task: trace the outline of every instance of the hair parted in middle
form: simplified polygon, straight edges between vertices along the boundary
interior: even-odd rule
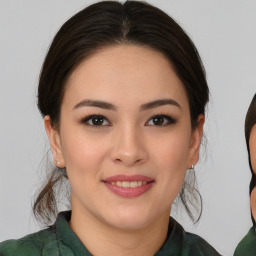
[[[191,126],[194,130],[197,126],[197,122],[199,114],[205,114],[205,108],[209,98],[209,91],[206,79],[204,68],[197,50],[190,38],[183,30],[169,15],[157,8],[147,3],[138,1],[127,1],[123,3],[115,1],[102,1],[85,8],[69,19],[59,30],[53,40],[43,64],[40,76],[38,90],[38,107],[43,117],[49,114],[53,127],[59,130],[60,122],[60,110],[67,80],[78,65],[100,49],[105,47],[119,45],[136,45],[146,47],[160,52],[169,60],[172,67],[183,84],[187,94],[190,110]],[[55,191],[55,187],[60,183],[63,178],[63,173],[54,168],[49,176],[48,180],[35,202],[33,209],[36,216],[44,218],[49,222],[57,212],[57,207]],[[200,195],[195,186],[195,174],[191,173],[189,177],[190,181],[185,181],[179,195],[181,200],[187,212],[193,221],[197,221],[201,215],[202,200]],[[197,217],[194,216],[193,212],[199,212]]]

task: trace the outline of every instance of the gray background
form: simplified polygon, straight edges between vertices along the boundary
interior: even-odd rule
[[[176,211],[176,216],[186,229],[202,236],[224,255],[232,255],[235,247],[251,226],[249,207],[248,189],[250,177],[243,128],[245,115],[250,101],[256,90],[256,74],[255,70],[256,50],[256,2],[252,0],[243,1],[233,0],[189,0],[150,0],[149,2],[159,7],[175,18],[188,33],[198,48],[206,68],[211,95],[205,132],[207,137],[206,160],[201,162],[196,168],[199,186],[204,202],[204,209],[200,224],[193,225],[189,222]],[[45,136],[42,120],[36,108],[36,88],[41,65],[50,42],[59,27],[71,16],[87,4],[95,1],[75,0],[46,0],[42,1],[28,0],[12,0],[6,1],[0,0],[0,160],[1,164],[0,173],[0,241],[10,238],[18,238],[28,233],[36,231],[40,228],[31,215],[31,207],[33,196],[41,181],[41,171],[40,162],[49,147]]]

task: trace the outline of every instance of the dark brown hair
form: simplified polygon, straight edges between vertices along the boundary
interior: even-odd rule
[[[251,131],[253,127],[256,123],[256,94],[255,94],[251,102],[246,115],[245,122],[245,136],[247,148],[249,161],[250,171],[251,169],[252,176],[249,189],[250,195],[255,185],[256,187],[256,177],[253,171],[251,163],[250,153],[249,142]]]
[[[60,108],[67,80],[76,67],[84,60],[94,53],[99,49],[107,46],[125,44],[145,46],[163,53],[169,60],[173,67],[177,75],[183,83],[186,90],[190,108],[191,124],[193,129],[197,127],[197,120],[199,115],[205,113],[205,107],[209,98],[209,90],[206,80],[204,68],[199,55],[193,43],[188,36],[178,24],[169,16],[159,9],[147,3],[138,1],[127,1],[123,4],[116,1],[103,1],[98,3],[91,5],[79,12],[67,21],[60,29],[54,38],[43,64],[40,77],[38,89],[38,107],[43,117],[49,115],[53,125],[57,130],[59,126]],[[54,187],[60,182],[65,172],[54,169],[51,173],[47,183],[36,200],[33,209],[36,216],[41,217],[49,221],[52,215],[56,214],[56,200],[54,192]],[[193,208],[197,208],[187,196],[195,194],[194,184],[195,180],[192,175],[192,183],[184,184],[180,194],[181,201],[190,217],[194,220],[193,212]],[[195,198],[199,199],[199,218],[201,214],[201,198],[199,193],[196,193]]]

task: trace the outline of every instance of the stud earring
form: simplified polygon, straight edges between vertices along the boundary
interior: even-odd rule
[[[187,169],[193,171],[194,171],[194,165],[192,164],[191,168]]]
[[[59,167],[60,163],[56,158],[56,162]]]

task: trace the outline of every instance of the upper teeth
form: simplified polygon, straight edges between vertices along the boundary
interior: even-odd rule
[[[133,182],[125,181],[118,181],[114,182],[111,182],[111,185],[114,185],[119,187],[130,188],[134,188],[144,185],[148,184],[147,183],[146,181],[131,181]]]

